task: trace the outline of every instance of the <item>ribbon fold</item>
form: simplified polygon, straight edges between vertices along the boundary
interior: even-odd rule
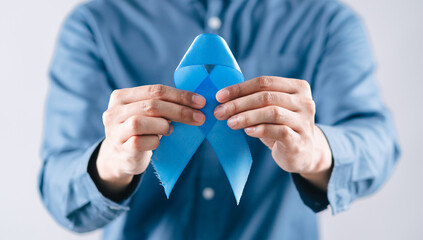
[[[172,123],[175,131],[169,136],[163,136],[159,146],[153,153],[152,160],[153,166],[168,198],[176,182],[184,169],[202,142],[207,139],[215,152],[233,190],[238,205],[252,165],[252,159],[248,144],[243,131],[230,129],[225,121],[216,120],[213,113],[218,103],[215,96],[218,90],[244,81],[244,77],[232,53],[224,39],[214,34],[202,34],[197,36],[187,51],[174,73],[175,88],[194,92],[200,94],[206,98],[206,106],[200,110],[206,115],[206,122],[201,126],[192,126],[176,122]]]

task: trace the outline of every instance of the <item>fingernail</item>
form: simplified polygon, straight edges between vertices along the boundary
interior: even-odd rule
[[[223,102],[228,100],[229,98],[229,91],[225,89],[221,89],[223,90],[218,91],[216,95],[216,99],[220,102]]]
[[[193,116],[194,121],[199,122],[197,123],[201,123],[205,120],[205,116],[201,113],[195,112],[194,111]]]
[[[255,131],[255,127],[247,127],[249,128],[245,128],[245,132],[248,133],[253,133]]]
[[[166,136],[169,136],[173,131],[174,130],[173,125],[169,125],[169,128],[167,133]]]
[[[206,100],[203,96],[197,95],[193,95],[192,98],[193,103],[199,107],[201,107],[205,105],[206,101]]]
[[[236,126],[239,119],[239,116],[234,116],[236,117],[231,117],[230,120],[229,118],[227,122],[228,126],[232,128]]]
[[[225,116],[226,110],[225,106],[221,105],[217,106],[214,112],[214,114],[217,118],[221,118]]]

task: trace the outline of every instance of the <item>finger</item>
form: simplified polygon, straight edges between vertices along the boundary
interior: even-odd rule
[[[273,124],[260,124],[258,125],[249,127],[244,129],[245,133],[250,136],[253,137],[264,139],[270,139],[284,142],[284,145],[294,144],[296,143],[296,139],[300,138],[299,137],[298,133],[293,130],[289,127],[285,125]]]
[[[131,156],[135,156],[144,151],[146,151],[153,150],[157,148],[160,142],[159,136],[157,135],[143,135],[141,136],[133,136],[128,139],[123,145],[123,146],[127,153]]]
[[[109,107],[114,106],[121,104],[127,104],[139,101],[151,99],[159,99],[165,101],[176,103],[194,108],[200,109],[205,106],[206,101],[204,97],[198,94],[188,91],[182,90],[167,86],[159,84],[155,85],[147,85],[138,87],[122,89],[116,90],[112,92],[109,103]]]
[[[277,77],[267,76],[263,76],[251,79],[247,81],[224,88],[217,92],[216,97],[217,101],[221,103],[226,102],[233,99],[252,94],[253,93],[263,91],[276,91],[293,94],[302,91],[301,89],[309,87],[307,82],[303,80],[292,79],[288,78]]]
[[[275,106],[263,107],[265,108],[256,109],[248,111],[235,115],[228,119],[227,123],[230,128],[235,129],[240,129],[264,123],[277,124],[286,125],[290,127],[297,132],[301,132],[301,124],[296,113],[280,107]]]
[[[173,129],[169,123],[166,119],[162,118],[139,116],[132,116],[127,120],[123,123],[119,125],[119,138],[122,143],[126,141],[131,137],[137,135],[169,135]]]
[[[232,100],[220,105],[215,109],[214,114],[217,119],[222,120],[226,119],[234,115],[245,111],[273,105],[280,106],[292,111],[299,111],[299,105],[297,102],[296,95],[280,92],[266,91],[255,93]]]
[[[135,115],[140,115],[152,117],[161,117],[166,119],[166,120],[179,122],[191,125],[195,125],[198,126],[203,124],[205,120],[205,116],[201,111],[177,104],[169,102],[158,100],[146,100],[137,102],[121,106],[115,110],[117,115],[114,121],[123,122]]]

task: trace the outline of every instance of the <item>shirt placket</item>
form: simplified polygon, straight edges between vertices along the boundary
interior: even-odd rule
[[[203,152],[201,155],[201,159],[196,159],[200,164],[200,172],[197,184],[196,183],[197,202],[195,211],[196,213],[196,220],[195,224],[196,228],[194,236],[195,239],[216,239],[219,230],[211,226],[217,226],[220,224],[216,224],[217,218],[217,214],[219,214],[219,204],[222,200],[222,194],[220,186],[224,183],[224,174],[222,177],[222,171],[220,168],[218,160],[209,143],[205,140],[199,150]],[[204,32],[209,33],[218,34],[222,26],[222,22],[221,18],[222,14],[223,0],[208,0],[206,3],[206,12],[204,22]]]
[[[222,17],[223,0],[208,0],[207,3],[207,9],[205,23],[205,32],[210,33],[219,34],[219,30],[221,29],[222,25],[222,20],[221,15]]]

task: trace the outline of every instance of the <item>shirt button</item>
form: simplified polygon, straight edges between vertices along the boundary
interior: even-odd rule
[[[214,195],[215,193],[213,189],[209,187],[205,187],[207,188],[204,188],[202,194],[204,199],[206,200],[210,200],[214,198]]]
[[[208,26],[213,30],[218,30],[221,26],[221,20],[217,17],[214,16],[208,19]]]

